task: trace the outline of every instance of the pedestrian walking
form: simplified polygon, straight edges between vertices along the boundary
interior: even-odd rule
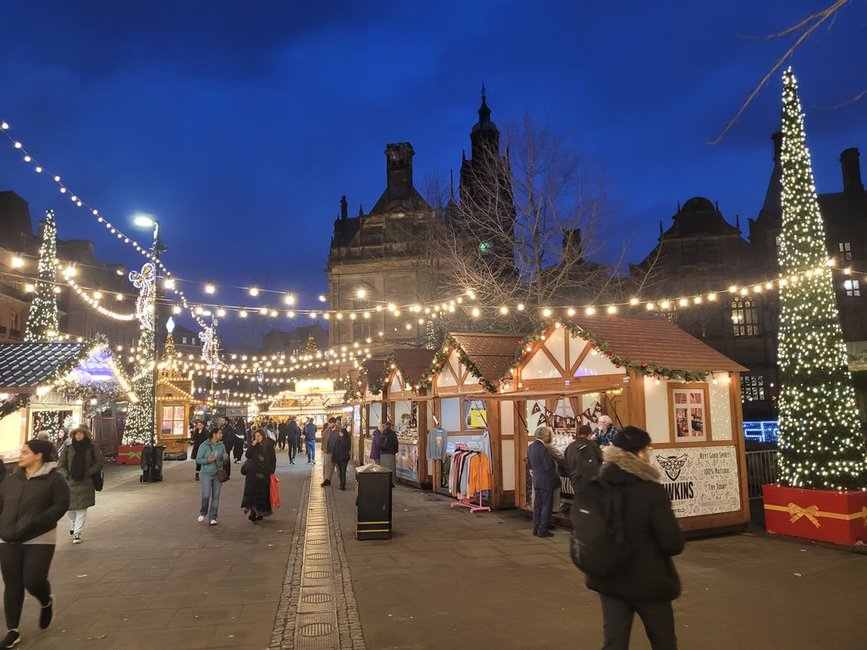
[[[217,517],[222,483],[218,480],[217,471],[223,468],[229,457],[222,441],[222,430],[218,428],[212,432],[210,438],[200,445],[196,458],[197,463],[200,467],[201,505],[198,521],[203,522],[207,516],[211,526],[217,525]]]
[[[333,438],[337,437],[337,419],[333,417],[328,420],[328,426],[323,432],[322,440],[323,462],[323,471],[324,479],[320,486],[323,487],[331,485],[331,479],[333,475],[334,467],[334,461],[332,453],[334,445]]]
[[[337,468],[341,491],[346,489],[346,476],[347,468],[351,455],[351,443],[352,437],[346,428],[337,429],[336,435],[332,439],[332,459]]]
[[[242,417],[238,417],[235,421],[234,429],[235,437],[235,443],[233,448],[234,452],[234,462],[238,464],[243,456],[246,443],[246,425]]]
[[[380,444],[382,432],[377,424],[372,434],[370,458],[373,462],[379,464],[380,458]]]
[[[253,434],[251,444],[245,453],[247,460],[244,466],[246,473],[244,489],[241,506],[251,521],[258,521],[272,514],[272,508],[270,500],[270,490],[271,476],[276,470],[276,454],[272,443],[263,429],[257,429]]]
[[[69,532],[73,544],[82,543],[82,532],[85,522],[88,508],[95,505],[95,494],[94,477],[103,471],[104,458],[100,449],[92,443],[90,430],[84,426],[80,426],[70,431],[71,442],[62,448],[57,465],[59,472],[67,479],[70,495],[70,503],[67,515],[70,521]]]
[[[277,444],[280,451],[284,450],[287,442],[288,432],[288,421],[281,421],[277,426]]]
[[[197,459],[198,454],[201,444],[207,440],[209,436],[204,421],[200,419],[196,419],[191,437],[192,448],[191,457]],[[201,464],[196,460],[196,465],[195,480],[199,481]]]
[[[300,451],[301,437],[302,433],[300,428],[297,423],[295,416],[291,416],[287,425],[287,434],[288,452],[290,464],[294,464],[294,458]]]
[[[650,464],[651,440],[649,433],[636,427],[628,426],[615,433],[612,445],[603,449],[604,463],[597,480],[607,486],[605,490],[618,490],[622,499],[622,523],[631,551],[624,554],[623,565],[603,577],[586,575],[586,587],[599,593],[603,612],[604,648],[612,650],[628,649],[634,614],[639,614],[653,650],[673,650],[677,647],[672,602],[681,593],[681,585],[672,558],[684,549],[684,538],[672,508],[668,493],[662,485],[660,471]]]
[[[307,420],[303,430],[303,435],[307,457],[307,463],[315,463],[315,440],[317,429],[312,417]]]
[[[0,643],[0,648],[11,648],[18,644],[21,638],[18,628],[23,607],[25,590],[35,597],[40,604],[39,627],[46,630],[53,618],[53,597],[48,576],[57,540],[57,523],[69,508],[70,494],[68,484],[56,469],[53,445],[48,441],[32,440],[23,444],[17,469],[0,484],[0,560],[0,566],[4,583],[4,605],[7,633]]]
[[[222,416],[220,420],[220,428],[223,434],[222,442],[223,442],[228,457],[223,468],[226,470],[227,480],[231,477],[231,473],[232,465],[231,460],[235,445],[237,440],[234,429],[228,417]]]
[[[551,537],[551,519],[553,492],[560,487],[560,479],[555,462],[548,448],[553,435],[553,430],[547,426],[539,426],[534,433],[535,441],[529,445],[527,452],[527,462],[531,472],[533,492],[533,534],[539,537]]]
[[[399,448],[399,441],[390,421],[386,421],[383,428],[378,449],[380,456],[379,464],[391,470],[391,476],[392,486],[394,486],[396,481],[395,472],[396,474],[396,458]]]

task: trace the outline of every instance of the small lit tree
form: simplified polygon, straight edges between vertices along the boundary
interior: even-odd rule
[[[39,254],[38,273],[34,297],[30,306],[25,332],[24,340],[28,342],[47,342],[55,339],[59,330],[57,301],[55,291],[58,266],[56,237],[57,233],[53,210],[47,210],[42,235],[42,243]]]
[[[778,355],[781,382],[780,405],[780,481],[786,486],[822,489],[849,489],[867,486],[867,457],[864,438],[861,432],[835,295],[831,270],[827,265],[827,245],[813,178],[810,155],[806,146],[804,124],[795,77],[790,68],[783,74],[782,147],[782,229],[779,260],[785,283],[781,283]]]

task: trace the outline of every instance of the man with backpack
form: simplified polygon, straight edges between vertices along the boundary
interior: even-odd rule
[[[573,534],[572,543],[572,560],[586,575],[586,587],[599,593],[603,612],[605,650],[628,650],[633,617],[638,612],[653,650],[675,650],[677,646],[673,616],[672,601],[680,595],[681,585],[672,558],[684,549],[684,540],[667,492],[660,482],[661,474],[651,463],[651,435],[637,427],[627,426],[615,434],[612,445],[603,449],[604,463],[597,477],[581,490],[572,509]]]
[[[594,437],[593,429],[588,425],[584,424],[579,427],[576,439],[566,447],[564,454],[566,470],[570,479],[576,500],[583,487],[590,483],[592,479],[596,478],[602,463],[602,452]]]

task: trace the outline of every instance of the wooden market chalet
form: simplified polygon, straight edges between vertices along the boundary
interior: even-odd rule
[[[743,367],[666,320],[607,316],[586,316],[552,324],[525,338],[502,334],[451,332],[439,350],[396,349],[384,359],[370,359],[352,374],[348,398],[353,410],[354,458],[359,463],[369,462],[371,432],[384,420],[392,420],[400,441],[396,478],[401,483],[475,501],[480,497],[493,508],[532,508],[526,450],[538,425],[554,427],[554,446],[563,451],[580,424],[594,425],[602,414],[610,416],[617,427],[632,425],[648,430],[653,440],[652,462],[660,471],[676,512],[686,530],[710,530],[742,527],[750,520],[739,380]],[[455,493],[448,484],[448,465],[456,449],[481,450],[490,456],[490,488],[479,495]],[[429,437],[440,434],[447,440],[441,457],[431,457]],[[568,504],[572,495],[567,478],[562,480],[561,499]]]

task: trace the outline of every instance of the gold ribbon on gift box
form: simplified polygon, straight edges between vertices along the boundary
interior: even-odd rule
[[[803,517],[805,517],[818,529],[821,525],[818,518],[824,518],[842,520],[848,521],[863,518],[865,527],[867,524],[867,507],[862,507],[861,511],[849,514],[820,511],[818,505],[813,505],[805,508],[791,502],[786,506],[764,504],[764,509],[774,511],[784,512],[788,514],[790,523],[794,523]]]

